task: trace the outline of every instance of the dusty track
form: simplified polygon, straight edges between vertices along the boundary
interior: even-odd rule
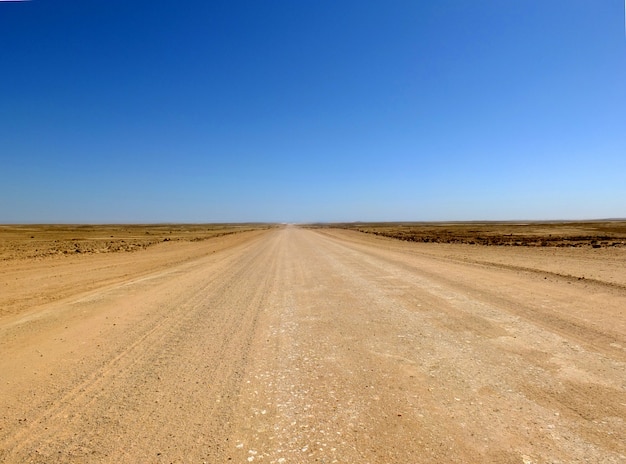
[[[604,260],[585,260],[585,272],[596,276],[595,281],[578,280],[577,262],[557,253],[549,264],[520,250],[482,257],[462,246],[430,246],[392,241],[348,231],[315,231],[289,228],[217,238],[201,243],[165,246],[135,253],[132,257],[94,256],[54,262],[23,262],[1,275],[4,288],[22,296],[3,299],[0,315],[0,462],[269,462],[496,462],[500,463],[589,462],[626,462],[626,292],[620,281],[626,260],[617,250]]]

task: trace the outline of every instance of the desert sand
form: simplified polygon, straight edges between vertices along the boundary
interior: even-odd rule
[[[321,463],[625,463],[626,459],[626,247],[614,244],[619,238],[576,246],[490,246],[466,243],[425,243],[336,228],[262,227],[252,225],[221,230],[166,226],[94,229],[7,226],[0,230],[0,463],[200,463],[204,462]]]

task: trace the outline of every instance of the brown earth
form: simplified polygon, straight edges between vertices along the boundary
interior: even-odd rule
[[[78,253],[102,253],[138,251],[162,242],[175,241],[200,241],[219,236],[250,230],[256,230],[270,226],[261,224],[188,224],[176,225],[165,224],[161,225],[0,225],[0,261],[22,258],[37,258]]]
[[[474,245],[414,243],[337,229],[311,230],[287,227],[243,232],[204,240],[162,242],[133,253],[74,253],[55,256],[5,259],[0,265],[0,462],[20,463],[321,462],[359,462],[626,463],[626,247],[487,247]]]
[[[510,222],[432,223],[361,223],[335,224],[331,226],[409,241],[427,243],[456,243],[479,245],[558,247],[582,247],[589,246],[594,248],[626,246],[626,221],[622,220],[573,222],[568,221],[519,223]],[[325,226],[319,224],[318,228]]]

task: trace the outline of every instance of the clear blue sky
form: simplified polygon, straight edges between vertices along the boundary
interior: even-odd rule
[[[0,2],[0,222],[158,222],[557,219],[626,217],[626,43],[622,0],[435,1],[293,0],[278,1],[186,0],[34,0],[27,2]]]

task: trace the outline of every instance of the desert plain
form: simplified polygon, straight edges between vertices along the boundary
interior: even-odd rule
[[[228,225],[0,226],[0,463],[515,463],[626,463],[626,224],[623,220],[579,223],[509,223],[276,225],[254,224]]]

